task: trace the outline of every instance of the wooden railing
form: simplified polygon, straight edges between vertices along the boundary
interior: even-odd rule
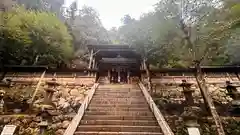
[[[150,107],[156,118],[158,123],[161,128],[164,135],[174,135],[174,134],[164,118],[162,114],[156,105],[152,98],[148,92],[146,88],[141,81],[140,83],[139,81],[139,86],[143,93]]]
[[[84,114],[84,113],[88,106],[99,84],[97,83],[95,83],[91,89],[88,93],[89,94],[85,97],[84,101],[78,111],[78,113],[77,113],[68,127],[65,132],[64,135],[73,135],[77,128]]]

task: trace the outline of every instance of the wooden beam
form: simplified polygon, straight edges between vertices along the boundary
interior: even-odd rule
[[[32,97],[31,101],[31,105],[32,105],[35,99],[37,93],[41,85],[41,83],[45,75],[46,71],[45,70],[42,74],[40,79],[39,80],[35,90]]]
[[[218,114],[215,106],[209,92],[208,88],[206,84],[205,78],[203,76],[200,65],[199,64],[198,62],[196,65],[195,64],[197,70],[196,75],[196,80],[197,82],[202,95],[205,103],[210,111],[211,114],[214,120],[217,130],[218,135],[225,135],[225,134],[221,121],[221,119]]]

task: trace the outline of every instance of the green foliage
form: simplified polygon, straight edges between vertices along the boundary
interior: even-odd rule
[[[118,31],[118,35],[121,43],[130,44],[134,46],[148,61],[151,65],[159,67],[187,67],[192,66],[194,60],[200,60],[203,65],[223,65],[232,64],[238,62],[237,54],[233,51],[238,49],[234,48],[239,46],[238,34],[237,34],[240,22],[240,9],[239,2],[223,0],[215,1],[217,0],[192,0],[194,1],[186,0],[162,0],[155,5],[155,11],[143,15],[139,20],[135,20],[130,23],[125,23]],[[129,20],[130,16],[124,16],[125,20]],[[230,45],[230,42],[234,42],[235,46]],[[228,45],[233,47],[230,51]]]
[[[225,131],[227,135],[239,135],[240,133],[240,121],[239,121],[232,119],[230,120],[225,121],[224,126]]]
[[[106,29],[103,26],[99,17],[99,15],[97,11],[91,7],[84,6],[81,10],[80,10],[78,15],[75,15],[75,13],[71,13],[78,10],[73,8],[75,7],[73,5],[72,7],[72,12],[68,13],[70,14],[70,19],[67,24],[70,32],[74,39],[73,43],[75,52],[75,57],[79,58],[84,61],[88,60],[88,51],[86,47],[89,44],[108,44],[109,42],[108,34]]]
[[[36,11],[26,10],[20,7],[17,7],[7,12],[1,12],[0,14],[1,18],[0,23],[1,25],[0,30],[1,34],[0,41],[1,57],[4,64],[57,64],[61,63],[66,62],[72,57],[73,52],[71,42],[72,38],[68,32],[67,27],[61,22],[60,22],[56,16],[50,13]]]

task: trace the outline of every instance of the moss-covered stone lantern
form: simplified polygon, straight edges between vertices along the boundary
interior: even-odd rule
[[[226,81],[226,90],[228,91],[228,95],[233,99],[230,104],[231,104],[231,110],[230,110],[233,114],[240,115],[240,93],[237,88],[238,87],[240,87],[240,86],[232,84],[230,81]]]

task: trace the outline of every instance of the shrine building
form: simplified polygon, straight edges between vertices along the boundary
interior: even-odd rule
[[[140,54],[139,54],[132,48],[128,45],[88,45],[88,48],[90,52],[89,69],[97,69],[98,71],[98,76],[101,77],[107,77],[111,83],[111,79],[115,77],[115,83],[124,82],[129,82],[131,77],[140,77],[141,75],[142,59]]]

